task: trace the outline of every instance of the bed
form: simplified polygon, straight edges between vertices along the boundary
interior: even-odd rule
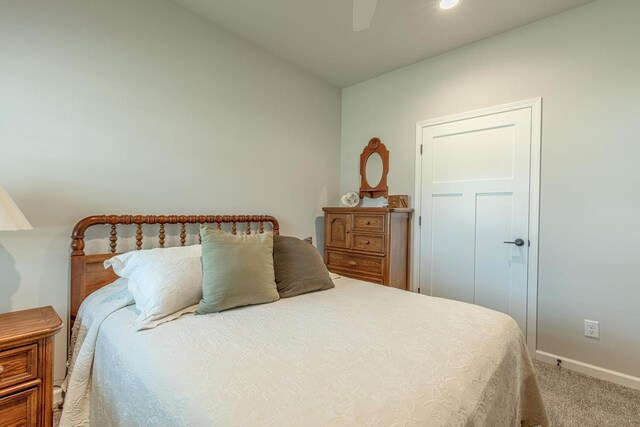
[[[84,255],[84,230],[95,224],[111,225],[111,250],[116,253],[115,225],[135,224],[137,238],[143,224],[162,222],[158,241],[164,245],[164,224],[179,224],[181,245],[185,243],[186,223],[229,224],[231,232],[263,232],[266,224],[275,234],[280,230],[275,218],[264,216],[201,216],[133,217],[103,216],[85,220],[73,232],[71,311],[75,332],[84,331],[71,360],[71,384],[85,384],[86,393],[72,393],[64,405],[63,424],[194,426],[202,425],[341,426],[361,425],[480,426],[528,426],[548,424],[529,355],[517,324],[509,316],[473,305],[416,294],[343,277],[335,279],[333,289],[288,298],[269,304],[251,306],[210,315],[187,315],[151,330],[135,331],[136,308],[111,272],[96,267],[111,254]]]

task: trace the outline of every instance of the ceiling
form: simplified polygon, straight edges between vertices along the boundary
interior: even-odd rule
[[[593,1],[589,0],[461,0],[458,6],[449,10],[439,9],[438,0],[380,0],[369,30],[358,32],[352,31],[352,18],[353,0],[173,0],[219,26],[266,49],[276,55],[309,71],[326,81],[340,87],[344,87],[535,21]]]

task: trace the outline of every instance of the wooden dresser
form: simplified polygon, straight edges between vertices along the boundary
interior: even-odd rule
[[[34,309],[0,314],[0,426],[51,426],[53,421],[52,405],[53,393],[53,337],[62,327],[63,323],[51,306]]]
[[[403,208],[356,208],[328,207],[323,209],[325,213],[324,248],[325,263],[330,271],[346,276],[402,289],[409,290],[410,262],[411,220],[413,209]]]

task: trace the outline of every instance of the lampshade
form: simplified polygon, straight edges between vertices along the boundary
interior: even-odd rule
[[[29,230],[33,228],[29,222],[4,188],[0,185],[0,231]]]

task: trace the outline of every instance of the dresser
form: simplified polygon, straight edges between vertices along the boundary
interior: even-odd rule
[[[323,209],[325,213],[324,228],[324,259],[329,271],[349,277],[407,290],[409,289],[410,264],[411,221],[413,209],[403,208],[358,208],[328,207]]]
[[[53,393],[53,337],[62,327],[63,323],[51,306],[27,310],[0,314],[0,426],[51,426],[53,421],[52,405]]]

